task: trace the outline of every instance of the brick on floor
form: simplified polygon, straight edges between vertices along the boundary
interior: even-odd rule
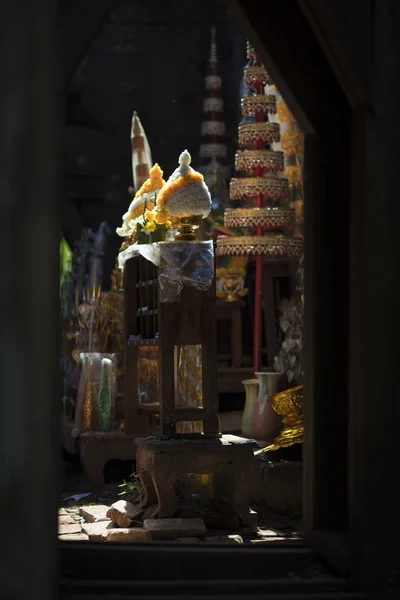
[[[86,534],[91,541],[101,541],[106,539],[108,531],[117,527],[112,521],[108,520],[109,521],[103,521],[92,523],[86,523],[82,525],[82,530],[84,534]]]
[[[172,540],[177,538],[190,537],[204,538],[206,534],[206,528],[203,520],[198,518],[171,518],[167,519],[146,519],[144,522],[144,528],[150,533],[154,540]]]
[[[76,522],[71,516],[67,515],[61,515],[58,517],[58,521],[59,525],[62,524],[76,524]]]
[[[144,510],[124,500],[120,500],[112,505],[107,512],[107,517],[114,522],[121,528],[127,528],[131,527],[138,522],[143,514]]]
[[[109,530],[106,538],[107,542],[147,542],[152,540],[152,537],[149,532],[144,529],[140,528],[119,528]]]
[[[81,533],[82,529],[80,525],[75,523],[72,524],[68,523],[60,523],[58,527],[58,531],[59,535],[74,534]]]
[[[59,538],[62,541],[88,541],[88,536],[82,533],[78,533],[74,534],[70,534],[60,535]]]
[[[89,523],[104,521],[108,521],[110,519],[106,515],[109,507],[105,505],[93,505],[91,506],[82,506],[79,510],[79,514],[84,517],[85,521]]]

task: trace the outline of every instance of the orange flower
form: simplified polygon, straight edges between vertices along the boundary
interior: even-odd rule
[[[298,128],[294,128],[281,133],[281,144],[282,150],[286,156],[295,155],[300,153],[303,151],[304,141],[304,136],[302,131]]]
[[[302,181],[302,166],[300,165],[294,165],[292,166],[286,166],[286,173],[290,187],[298,187],[301,185]]]
[[[277,103],[277,109],[278,119],[280,123],[294,123],[295,119],[292,113],[286,104],[283,100],[279,100]]]
[[[146,210],[145,215],[145,217],[148,221],[152,221],[151,222],[155,220],[155,216],[153,212],[149,210]]]
[[[155,213],[155,222],[158,224],[165,224],[168,218],[168,212],[165,210],[160,210]]]
[[[135,195],[135,199],[142,195],[149,192],[156,191],[162,188],[165,183],[163,177],[163,172],[157,163],[150,169],[150,177],[144,183]]]
[[[135,209],[129,216],[130,219],[135,219],[139,217],[143,214],[144,204],[144,200],[138,204]],[[149,200],[147,200],[146,207],[147,205],[148,212],[153,210],[154,206],[153,202]]]

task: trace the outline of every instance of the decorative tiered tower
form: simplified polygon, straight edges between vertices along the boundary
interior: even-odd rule
[[[245,119],[239,126],[239,148],[236,153],[235,167],[241,176],[232,179],[230,183],[230,200],[243,202],[246,208],[226,209],[225,214],[225,226],[234,228],[241,227],[248,230],[248,235],[239,236],[219,237],[217,243],[217,255],[246,256],[252,255],[256,257],[255,304],[254,319],[254,355],[253,366],[255,372],[260,370],[261,362],[261,329],[263,265],[265,259],[272,261],[297,259],[301,255],[302,241],[288,234],[294,224],[295,212],[287,207],[288,193],[288,180],[283,176],[284,166],[284,157],[282,152],[273,149],[273,144],[280,141],[280,128],[279,123],[270,122],[268,116],[277,112],[276,94],[265,94],[265,86],[272,86],[272,81],[252,47],[248,43],[247,50],[248,63],[244,72],[244,83],[250,94],[242,98],[242,113]],[[255,122],[250,122],[245,117],[253,117]]]
[[[228,187],[229,169],[222,164],[227,154],[227,147],[225,142],[226,126],[224,119],[224,105],[222,95],[222,80],[218,72],[218,61],[216,41],[216,29],[213,25],[211,32],[210,50],[207,74],[205,80],[205,97],[203,103],[203,119],[201,125],[201,142],[199,150],[200,165],[199,170],[203,175],[210,192],[212,200],[212,207],[210,218],[203,222],[200,232],[200,237],[206,237],[210,235],[210,222],[213,223],[217,219],[222,221],[224,209],[227,205],[229,197]]]
[[[226,130],[226,126],[223,117],[223,100],[221,92],[222,88],[222,80],[218,73],[217,65],[218,61],[216,43],[216,30],[214,25],[211,30],[211,42],[208,73],[205,81],[206,95],[203,105],[203,112],[205,117],[201,127],[202,143],[200,147],[200,159],[205,159],[213,161],[218,161],[226,157],[227,153],[227,148],[224,141]]]

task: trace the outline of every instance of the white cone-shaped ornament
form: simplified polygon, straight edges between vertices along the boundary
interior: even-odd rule
[[[132,152],[132,170],[133,176],[134,190],[136,193],[149,176],[150,170],[153,165],[150,147],[140,119],[135,111],[132,118],[131,134]]]
[[[157,198],[157,209],[163,211],[167,211],[172,218],[173,223],[179,232],[175,239],[177,241],[193,242],[197,240],[194,230],[200,226],[202,219],[209,215],[211,208],[211,197],[207,185],[205,184],[203,175],[195,170],[190,166],[191,158],[190,153],[186,150],[179,156],[179,166],[172,174],[160,192]]]
[[[186,150],[179,156],[179,167],[172,174],[161,191],[157,199],[157,205],[161,208],[166,208],[171,216],[177,217],[183,214],[189,214],[206,218],[210,212],[211,208],[211,197],[207,185],[205,184],[203,175],[195,170],[190,166],[191,158],[190,153]]]

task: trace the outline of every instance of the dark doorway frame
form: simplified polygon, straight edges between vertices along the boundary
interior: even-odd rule
[[[392,198],[397,197],[398,165],[393,155],[400,124],[397,107],[400,99],[397,71],[400,58],[400,17],[394,0],[361,2],[351,8],[362,13],[364,30],[370,45],[365,45],[365,63],[358,66],[369,73],[368,82],[361,85],[353,64],[345,62],[344,46],[350,50],[349,34],[356,45],[357,31],[341,34],[337,26],[346,15],[339,2],[320,3],[312,0],[270,2],[235,0],[232,4],[244,29],[305,133],[305,327],[304,350],[305,372],[305,439],[303,451],[304,485],[303,521],[306,539],[335,568],[364,590],[387,589],[390,596],[398,585],[400,554],[394,540],[400,532],[398,522],[392,527],[372,526],[375,507],[384,506],[396,510],[393,492],[400,456],[396,425],[399,415],[397,365],[399,335],[396,303],[400,252],[395,226],[399,218],[399,211]],[[336,25],[326,22],[336,17]]]
[[[306,134],[305,201],[306,383],[304,465],[304,524],[307,541],[340,568],[348,569],[357,584],[370,587],[385,575],[388,552],[379,548],[379,532],[375,529],[368,540],[366,532],[366,511],[362,509],[363,492],[369,491],[367,507],[379,506],[379,493],[366,483],[366,460],[375,447],[362,432],[363,425],[385,426],[385,417],[373,406],[374,397],[364,404],[357,387],[364,390],[362,361],[357,361],[362,342],[355,339],[361,330],[356,304],[363,283],[356,271],[363,260],[357,245],[371,226],[371,215],[364,213],[365,222],[350,226],[350,216],[361,207],[366,163],[350,153],[363,145],[370,114],[367,106],[356,106],[352,111],[299,4],[290,0],[275,2],[232,1],[240,22]],[[2,249],[0,256],[6,291],[11,288],[15,294],[5,296],[2,314],[2,441],[2,533],[9,546],[2,572],[6,598],[52,600],[57,597],[58,547],[56,524],[57,520],[59,455],[57,358],[58,354],[58,262],[59,240],[57,113],[59,83],[54,62],[56,9],[54,0],[42,0],[40,12],[35,3],[22,0],[0,8],[0,25],[5,50],[0,57],[2,80],[8,84],[1,113],[6,116],[1,139],[0,176],[5,192],[0,222]],[[128,563],[140,555],[140,547],[106,548],[93,543],[78,547],[66,544],[61,548],[63,573],[67,577],[71,558],[78,551],[95,564],[97,553],[126,554]],[[256,550],[257,563],[276,555],[278,562],[299,554],[282,547],[275,550]],[[199,578],[207,575],[206,567],[217,559],[217,552],[193,550],[201,568]],[[190,555],[191,548],[179,549],[156,545],[153,551],[179,561],[179,554]],[[344,541],[341,561],[336,540],[350,529],[352,535]],[[374,563],[369,565],[366,551],[359,552],[362,542],[373,551]],[[336,207],[339,200],[343,208],[342,219],[337,219]],[[222,549],[218,556],[229,561],[230,550]],[[43,522],[37,519],[36,505],[40,505]],[[349,346],[352,369],[349,382]],[[277,23],[284,23],[284,29],[278,30]],[[385,468],[386,485],[390,469]],[[32,502],[26,503],[26,489]],[[18,222],[17,234],[12,226]],[[25,243],[16,244],[16,237]]]

